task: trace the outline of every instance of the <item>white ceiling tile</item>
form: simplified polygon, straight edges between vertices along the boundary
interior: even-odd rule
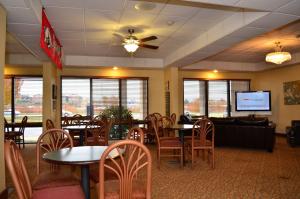
[[[143,25],[152,24],[154,20],[156,17],[156,15],[152,14],[145,14],[141,12],[125,11],[121,18],[120,22],[122,25],[129,26],[134,26]]]
[[[21,54],[25,53],[29,53],[29,52],[26,48],[19,44],[15,44],[7,43],[5,49],[6,53],[23,53]]]
[[[271,11],[280,7],[293,0],[240,0],[239,2],[235,4],[236,6],[240,7],[251,8],[256,9],[267,10]]]
[[[123,9],[125,5],[125,1],[123,0],[85,0],[85,7],[88,8],[93,9],[110,10],[121,10]]]
[[[196,22],[199,20],[213,20],[211,21],[223,20],[228,17],[234,14],[236,12],[223,10],[208,9],[204,9],[204,8],[200,10],[192,19],[193,20]]]
[[[62,40],[68,40],[66,39],[73,40],[84,40],[84,32],[79,32],[63,31],[57,31],[56,33],[58,38]]]
[[[281,26],[285,25],[300,18],[300,17],[299,17],[292,15],[283,14],[277,13],[271,13],[257,20],[249,25],[249,26],[253,27],[264,28],[277,28]]]
[[[111,57],[130,57],[131,55],[121,46],[111,46],[108,51],[106,55],[106,56]]]
[[[86,55],[93,56],[105,56],[110,47],[108,44],[104,45],[102,44],[98,44],[90,41],[88,42],[87,43],[85,50],[86,48]]]
[[[86,29],[97,30],[115,30],[119,25],[119,21],[121,14],[121,12],[119,11],[107,11],[93,10],[87,9],[85,12],[85,21]]]
[[[300,2],[299,0],[295,0],[279,8],[277,11],[278,12],[289,14],[300,16]]]
[[[164,3],[145,2],[143,1],[128,1],[126,6],[125,10],[129,11],[138,12],[146,14],[159,14],[159,13],[161,10],[166,4]],[[135,7],[135,5],[144,4],[146,3],[151,4],[155,6],[154,9],[150,10],[137,10]]]
[[[40,25],[32,24],[24,24],[10,23],[12,24],[8,24],[8,31],[14,33],[16,35],[40,35],[41,27]]]
[[[81,23],[68,22],[62,21],[55,21],[51,22],[51,24],[55,32],[60,31],[76,31],[83,32],[84,30],[84,25]]]
[[[0,4],[4,5],[6,8],[9,7],[17,7],[24,8],[28,8],[28,4],[23,0],[0,0]]]
[[[60,40],[61,43],[63,47],[67,46],[66,47],[75,45],[77,46],[84,47],[85,45],[85,44],[84,40],[68,39],[64,39]]]
[[[82,0],[42,0],[42,4],[46,7],[53,6],[57,7],[61,7],[78,8],[82,8],[84,6],[84,2],[86,1]]]
[[[151,27],[152,30],[153,28],[153,31],[160,35],[168,37],[174,32],[183,26],[188,19],[189,18],[185,18],[173,16],[159,15],[156,19],[154,23]],[[175,23],[172,25],[167,25],[169,24],[167,23],[171,21]]]
[[[84,9],[76,8],[69,8],[51,7],[46,7],[45,11],[50,23],[54,21],[62,21],[62,19],[65,23],[67,22],[74,23],[78,23],[83,24],[84,22]]]
[[[160,13],[162,15],[176,16],[181,17],[189,18],[195,15],[200,9],[198,8],[187,6],[183,6],[171,4],[170,5],[168,1],[168,4],[164,7]]]
[[[7,10],[7,22],[10,23],[22,23],[35,24],[39,24],[39,22],[37,18],[34,14],[31,9],[27,8],[20,8],[12,7],[8,7]]]
[[[111,42],[111,41],[113,38],[113,32],[111,31],[90,31],[85,33],[87,41],[88,40],[96,40],[100,43],[107,43]]]

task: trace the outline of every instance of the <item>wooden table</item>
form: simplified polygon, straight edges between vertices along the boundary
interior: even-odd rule
[[[86,125],[71,125],[69,126],[64,126],[63,128],[64,130],[68,130],[69,132],[71,131],[75,131],[79,132],[79,143],[82,147],[84,143],[84,136]]]
[[[192,128],[193,130],[193,125],[191,124],[174,124],[172,127],[166,128],[172,130],[177,130],[179,133],[180,140],[182,144],[183,156],[183,160],[185,160],[184,143],[184,137],[187,132],[191,132]],[[184,166],[185,165],[185,161],[183,161]]]
[[[100,159],[103,153],[107,148],[107,146],[79,146],[81,147],[66,148],[55,151],[49,152],[44,154],[42,157],[44,160],[50,163],[65,165],[80,165],[81,167],[81,182],[86,198],[86,199],[90,199],[90,195],[89,166],[91,164],[99,162]],[[117,157],[118,153],[117,152],[113,150],[110,154],[111,157]]]

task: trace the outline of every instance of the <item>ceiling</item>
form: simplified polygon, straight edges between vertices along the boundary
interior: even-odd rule
[[[0,2],[7,10],[8,31],[15,37],[41,61],[48,59],[39,47],[39,38],[41,23],[41,6],[45,7],[46,13],[58,37],[61,41],[66,59],[65,65],[92,66],[119,65],[138,67],[149,66],[156,64],[157,67],[174,66],[182,67],[206,60],[214,61],[261,62],[265,53],[270,51],[275,40],[280,37],[285,48],[293,52],[299,50],[299,39],[290,39],[297,31],[297,23],[290,25],[288,31],[272,30],[300,19],[300,0],[192,0],[188,1],[170,0],[148,0],[144,1],[134,0],[23,0],[0,0]],[[159,38],[146,44],[159,45],[159,50],[139,48],[132,58],[121,45],[122,37],[126,37],[129,26],[135,29],[135,35],[139,38],[155,35]],[[26,53],[25,49],[8,44],[7,53]],[[140,10],[135,8],[136,4],[141,7],[153,6],[151,10],[144,9]],[[270,34],[262,35],[271,31]]]

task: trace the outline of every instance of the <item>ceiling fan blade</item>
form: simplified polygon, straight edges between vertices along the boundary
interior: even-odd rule
[[[145,42],[153,40],[156,40],[158,38],[155,36],[149,36],[151,37],[147,37],[139,40],[141,41],[139,42]]]
[[[141,47],[152,49],[157,49],[160,47],[157,46],[145,44],[139,44],[140,48]]]

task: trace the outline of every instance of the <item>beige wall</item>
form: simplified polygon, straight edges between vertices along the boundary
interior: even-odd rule
[[[3,77],[4,77],[5,56],[5,52],[6,32],[6,13],[4,9],[3,9],[0,4],[0,83],[0,92],[1,90],[0,97],[0,124],[0,130],[1,134],[0,139],[0,185],[0,194],[5,188],[5,174],[4,153],[4,137],[2,132],[4,132],[4,120],[3,115],[4,103],[3,98],[4,100],[3,94],[4,96],[3,89],[4,81]]]
[[[272,104],[272,115],[270,116],[270,120],[274,121],[277,125],[276,131],[280,133],[285,133],[285,127],[290,126],[291,120],[300,119],[300,105],[284,105],[283,82],[287,82],[291,81],[300,80],[300,65],[295,65],[293,66],[285,67],[258,73],[257,74],[253,82],[252,86],[254,90],[271,90]]]
[[[43,71],[43,67],[39,66],[29,67],[31,66],[19,66],[5,65],[5,67],[4,71],[5,75],[41,75],[42,77]]]
[[[179,107],[178,108],[181,115],[183,112],[183,79],[186,78],[191,78],[210,79],[250,79],[251,81],[251,86],[253,83],[252,79],[254,78],[255,74],[256,73],[247,73],[227,72],[221,72],[215,73],[211,71],[206,71],[186,70],[181,70],[183,71],[179,71],[179,77],[178,92],[179,100],[178,98],[179,105],[178,103]]]

